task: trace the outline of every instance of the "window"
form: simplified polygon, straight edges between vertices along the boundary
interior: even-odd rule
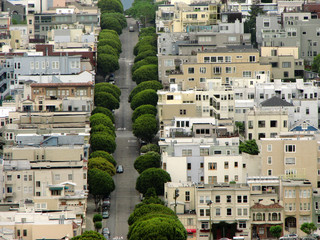
[[[206,209],[206,216],[210,216],[210,209]]]
[[[258,120],[258,127],[261,128],[265,128],[265,121],[264,120],[260,120],[259,122]]]
[[[225,61],[226,63],[230,63],[231,61],[231,56],[225,56]]]
[[[186,109],[180,109],[180,115],[186,115]]]
[[[12,181],[12,175],[7,175],[7,181]]]
[[[231,199],[232,199],[230,195],[228,195],[226,196],[227,202],[227,203],[231,203]]]
[[[194,69],[195,68],[191,67],[189,68],[188,69],[188,73],[190,74],[194,74]]]
[[[191,170],[191,163],[187,163],[187,169],[190,170]]]
[[[229,162],[225,161],[224,164],[224,169],[228,169],[229,167]]]
[[[189,202],[190,200],[190,191],[186,191],[185,194],[185,201]]]
[[[267,145],[267,150],[268,152],[272,152],[272,145],[270,144]]]
[[[267,164],[270,165],[272,164],[272,156],[268,156],[267,159]]]
[[[251,71],[243,71],[243,77],[246,78],[251,78]]]
[[[285,164],[289,165],[294,164],[295,164],[295,157],[290,157],[292,158],[285,158]]]
[[[173,100],[174,98],[174,96],[172,95],[167,95],[167,100]]]
[[[216,208],[216,214],[214,215],[219,216],[221,215],[221,209],[220,208]]]
[[[204,209],[200,209],[200,216],[204,216]]]
[[[306,109],[306,115],[309,115],[310,113],[310,111],[308,107]]]
[[[200,67],[200,73],[205,74],[206,72],[206,67]]]
[[[287,126],[287,120],[284,120],[283,123],[283,127],[286,128]]]
[[[243,198],[243,203],[247,203],[248,202],[248,198],[247,195],[244,195]]]
[[[282,62],[282,68],[290,68],[291,66],[291,62]]]
[[[192,156],[192,149],[182,149],[182,156]]]
[[[209,148],[200,148],[200,156],[209,156]]]
[[[29,175],[29,181],[32,181],[32,175]]]
[[[40,181],[36,181],[36,187],[40,187],[41,186],[41,182]]]
[[[68,174],[68,180],[71,181],[73,180],[73,175],[72,174]]]
[[[237,203],[241,203],[242,201],[242,197],[243,196],[239,195],[237,197]]]
[[[226,73],[232,73],[232,68],[230,67],[226,67],[225,70]]]
[[[294,145],[285,145],[285,152],[296,152],[296,146]]]
[[[224,182],[227,183],[229,182],[229,177],[230,176],[226,175],[224,177]]]
[[[246,227],[246,221],[239,221],[239,228],[241,229],[245,229]],[[244,210],[245,210],[245,209],[244,208]]]
[[[217,170],[217,163],[215,162],[211,163],[208,163],[208,170]]]
[[[277,50],[273,49],[275,50],[271,50],[271,56],[277,56]]]
[[[208,222],[202,222],[201,225],[201,229],[209,229],[209,225]]]
[[[270,127],[274,128],[277,127],[277,121],[275,120],[271,120],[270,123]]]
[[[34,62],[30,62],[30,69],[34,69]]]
[[[188,81],[194,81],[194,78],[188,78]]]
[[[218,194],[215,198],[215,202],[218,203],[220,203],[220,196]]]
[[[52,64],[52,69],[59,69],[59,62],[57,61],[53,61]]]
[[[23,236],[27,236],[27,230],[25,228],[23,231]]]
[[[237,215],[240,216],[242,215],[242,210],[243,209],[239,208],[237,210]]]
[[[272,176],[272,170],[270,169],[266,172],[268,172],[268,176]]]
[[[221,67],[214,67],[213,70],[214,74],[221,74]]]
[[[28,180],[28,176],[26,175],[24,175],[24,181],[27,181]]]
[[[231,216],[232,214],[232,209],[231,208],[227,208],[227,216]]]
[[[256,61],[256,57],[254,56],[249,56],[249,62],[255,62]]]

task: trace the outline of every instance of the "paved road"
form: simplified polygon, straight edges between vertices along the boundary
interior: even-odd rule
[[[116,140],[117,148],[114,156],[118,164],[124,165],[124,173],[115,175],[114,179],[116,186],[116,190],[111,195],[111,202],[110,217],[108,220],[104,220],[103,226],[108,226],[111,233],[111,239],[116,236],[122,236],[125,240],[129,229],[128,228],[127,220],[134,207],[139,201],[139,195],[135,188],[136,178],[139,176],[133,166],[134,161],[139,154],[137,138],[133,137],[131,119],[132,111],[128,102],[128,97],[131,91],[136,85],[131,78],[131,67],[133,63],[133,49],[138,40],[138,35],[137,31],[130,33],[126,27],[120,37],[122,44],[122,53],[119,60],[120,68],[115,74],[116,84],[121,90],[121,97],[120,108],[115,112],[116,132],[117,136]],[[132,19],[128,19],[128,26],[134,25],[135,21]]]

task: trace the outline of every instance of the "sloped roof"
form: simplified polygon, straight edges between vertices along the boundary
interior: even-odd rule
[[[282,107],[289,106],[293,106],[293,104],[286,101],[278,97],[274,96],[274,97],[268,99],[262,102],[261,105],[263,107],[274,107],[278,106]]]
[[[281,208],[280,209],[284,208],[280,205],[281,204],[276,203],[268,205],[264,205],[259,203],[254,203],[256,204],[251,207],[253,209],[277,209]]]
[[[296,131],[303,132],[301,131],[308,132],[316,132],[320,130],[316,127],[310,124],[309,122],[303,120],[298,122],[289,130],[294,132]]]

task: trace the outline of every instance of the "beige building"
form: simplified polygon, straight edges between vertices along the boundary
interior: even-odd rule
[[[170,82],[178,84],[179,89],[184,90],[197,88],[198,89],[206,89],[207,85],[206,86],[207,79],[221,79],[223,84],[228,84],[234,78],[256,78],[257,75],[266,73],[269,79],[271,75],[271,65],[260,63],[260,59],[258,50],[245,48],[243,45],[241,48],[234,46],[235,47],[224,48],[220,48],[210,51],[205,51],[197,53],[196,58],[196,62],[187,62],[180,65],[181,66],[167,75]]]
[[[261,175],[266,176],[281,176],[285,179],[308,179],[310,182],[312,187],[316,188],[319,187],[320,178],[318,174],[319,165],[318,160],[320,156],[318,149],[319,145],[314,135],[309,135],[301,136],[288,133],[285,135],[283,134],[276,138],[264,138],[260,139],[261,172]]]
[[[177,215],[186,228],[191,239],[208,239],[211,228],[213,239],[219,239],[223,236],[230,238],[234,236],[242,236],[246,239],[250,240],[250,208],[249,204],[250,200],[250,188],[247,186],[238,184],[224,185],[197,185],[189,183],[165,183],[165,201],[170,208],[174,210],[176,204]],[[179,197],[175,200],[174,198],[176,189],[179,190]],[[231,231],[232,228],[236,229],[236,232]],[[212,224],[210,229],[210,223]]]
[[[299,54],[298,47],[261,47],[260,52],[261,50],[260,63],[271,64],[272,68],[272,74],[271,79],[300,78],[304,76],[304,60],[299,58]]]

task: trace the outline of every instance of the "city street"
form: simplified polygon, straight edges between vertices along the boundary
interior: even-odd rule
[[[120,108],[115,111],[116,138],[117,147],[116,151],[113,155],[118,165],[123,165],[125,173],[117,174],[113,177],[116,187],[115,191],[111,195],[111,200],[110,215],[109,219],[103,220],[103,227],[109,227],[111,234],[111,240],[117,237],[120,239],[127,239],[128,228],[127,219],[137,203],[139,203],[139,195],[135,188],[136,179],[138,174],[132,165],[139,154],[138,143],[137,139],[133,136],[131,118],[132,111],[128,102],[128,97],[131,91],[136,85],[131,78],[131,68],[134,58],[133,49],[138,40],[138,33],[134,18],[127,19],[128,27],[124,29],[120,37],[122,44],[122,52],[119,59],[120,69],[115,72],[115,80],[116,84],[121,90],[121,97]],[[88,201],[87,230],[94,230],[92,219],[94,206],[92,198]],[[129,26],[134,26],[135,30],[134,32],[129,32]]]

